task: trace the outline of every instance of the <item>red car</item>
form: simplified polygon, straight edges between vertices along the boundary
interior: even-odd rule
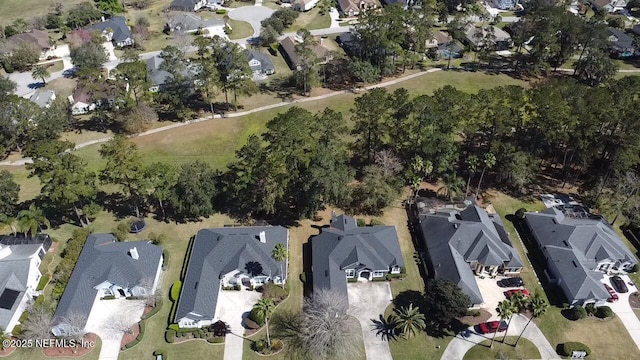
[[[619,298],[617,294],[612,287],[606,284],[603,284],[609,293],[610,294],[610,298],[606,301],[610,302],[614,302],[618,300]]]
[[[485,334],[497,332],[504,332],[507,328],[507,322],[505,321],[489,321],[491,322],[487,322],[479,324],[474,327],[475,331],[480,334]]]
[[[513,289],[511,290],[505,291],[504,294],[507,297],[505,298],[509,298],[517,294],[522,294],[526,297],[530,296],[529,295],[529,293],[527,289]]]

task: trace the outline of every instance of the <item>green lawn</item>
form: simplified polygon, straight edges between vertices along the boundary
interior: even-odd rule
[[[290,27],[285,30],[288,32],[293,32],[303,28],[309,30],[328,28],[330,26],[331,22],[328,12],[321,16],[317,7],[306,12],[300,12],[299,16],[294,23]]]
[[[233,40],[238,39],[246,38],[252,36],[254,31],[252,25],[247,22],[240,21],[231,19],[227,19],[227,24],[232,28],[232,32],[228,34],[229,38]]]
[[[245,1],[237,0],[229,0],[225,2],[224,6],[230,8],[235,8],[247,6],[252,6],[256,3],[255,2],[254,0]]]
[[[0,3],[0,12],[1,16],[0,25],[6,26],[14,20],[18,18],[22,18],[29,22],[34,16],[44,16],[51,11],[51,3],[47,1],[35,0],[2,0]],[[66,12],[75,5],[87,0],[64,0],[64,11]]]
[[[60,71],[64,69],[64,65],[62,60],[61,60],[45,64],[45,67],[46,65],[48,71],[51,73]]]
[[[517,348],[512,346],[518,337],[511,336],[506,338],[506,345],[497,340],[502,338],[497,338],[492,348],[489,347],[491,340],[486,340],[470,349],[464,356],[464,360],[478,360],[501,359],[509,359],[513,360],[520,359],[540,359],[540,354],[536,346],[531,342],[525,338],[520,339]]]

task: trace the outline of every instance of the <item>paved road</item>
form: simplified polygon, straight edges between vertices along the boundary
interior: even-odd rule
[[[385,309],[390,305],[393,299],[390,287],[388,282],[358,282],[348,284],[349,314],[355,317],[360,323],[367,360],[393,360],[389,348],[388,339],[384,339],[378,335],[378,329],[375,328],[373,321],[379,320],[381,316],[384,316]]]
[[[472,327],[456,335],[448,345],[440,359],[455,360],[462,360],[467,351],[477,344],[487,340],[491,340],[493,334],[487,334],[483,335],[477,334]],[[546,360],[561,359],[535,323],[531,322],[522,336],[531,341],[538,348],[541,358]],[[524,328],[529,319],[520,314],[512,318],[508,333],[509,336],[518,336]],[[498,317],[492,317],[491,320],[498,320]],[[506,335],[504,334],[498,334],[498,337]]]

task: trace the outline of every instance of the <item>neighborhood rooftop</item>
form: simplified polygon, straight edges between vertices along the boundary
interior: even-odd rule
[[[125,41],[131,38],[132,34],[130,29],[127,24],[125,18],[121,16],[115,16],[109,19],[95,24],[90,27],[91,30],[97,30],[103,32],[109,28],[113,34],[111,39],[116,43],[120,43]]]

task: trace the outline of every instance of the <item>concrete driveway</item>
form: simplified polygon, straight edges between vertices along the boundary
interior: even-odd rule
[[[250,23],[254,30],[253,38],[259,36],[261,27],[261,21],[271,16],[274,10],[263,6],[246,6],[244,7],[236,8],[229,12],[229,18],[235,20],[242,21]]]
[[[124,334],[123,329],[129,328],[139,321],[144,311],[145,303],[143,300],[127,300],[125,299],[101,300],[97,296],[92,309],[87,321],[85,329],[89,332],[95,333],[102,339],[102,345],[99,356],[99,360],[117,360],[120,350],[121,341]]]
[[[220,290],[218,297],[217,307],[216,312],[221,320],[228,324],[232,333],[226,336],[225,341],[224,360],[242,360],[243,354],[243,338],[244,334],[243,319],[247,317],[253,306],[260,299],[262,294],[256,291],[249,291],[243,290],[239,291],[231,290]]]
[[[484,301],[484,303],[481,307],[495,316],[497,315],[496,309],[499,302],[506,300],[504,292],[511,289],[523,288],[519,287],[502,288],[497,285],[497,281],[506,277],[497,276],[494,280],[487,276],[483,279],[476,276],[475,278],[479,288]]]
[[[492,339],[493,334],[479,334],[474,331],[473,327],[469,327],[468,329],[456,335],[448,345],[440,359],[455,360],[462,360],[467,351],[477,344],[483,341]],[[546,360],[555,359],[560,359],[560,357],[555,351],[549,342],[534,322],[531,322],[523,333],[523,337],[531,341],[538,348],[541,358]],[[509,336],[517,336],[521,333],[529,319],[519,313],[512,318],[508,333]],[[489,320],[500,320],[495,315]],[[507,335],[504,333],[499,333],[498,337]]]
[[[362,331],[366,355],[366,358],[370,360],[392,360],[388,342],[377,335],[377,331],[373,325],[373,320],[378,320],[388,306],[392,301],[392,294],[388,282],[366,282],[348,283],[349,314],[355,317],[360,323]]]
[[[607,303],[607,304],[619,318],[627,330],[637,347],[640,348],[640,321],[633,311],[630,305],[629,300],[630,295],[639,290],[635,285],[628,285],[631,280],[627,275],[619,275],[627,284],[629,291],[626,293],[619,293],[618,291],[619,300],[613,303]],[[611,284],[609,276],[603,276],[602,282],[610,286],[614,289],[617,288]]]

